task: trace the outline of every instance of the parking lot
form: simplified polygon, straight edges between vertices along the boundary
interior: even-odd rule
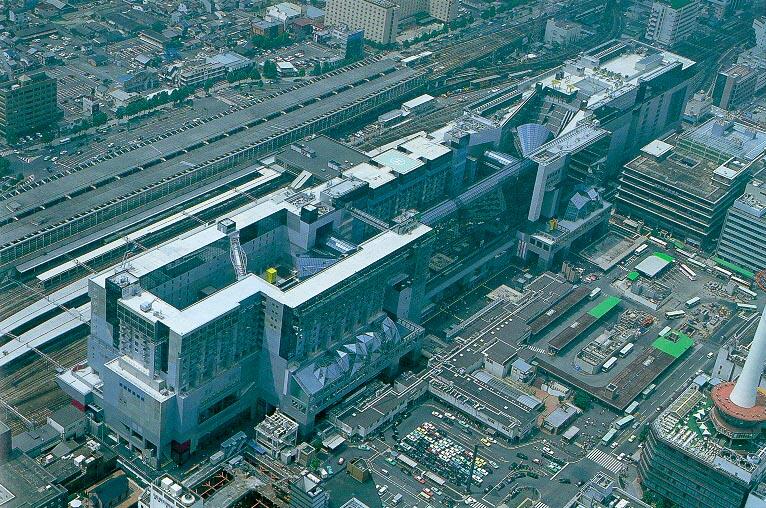
[[[429,400],[363,444],[352,444],[327,460],[335,474],[344,467],[337,464],[341,456],[344,464],[355,457],[367,457],[378,494],[385,505],[390,506],[394,497],[401,493],[401,505],[423,507],[461,503],[477,508],[497,506],[504,502],[515,507],[527,497],[536,500],[540,498],[550,506],[562,506],[578,491],[578,486],[590,479],[597,471],[609,469],[586,457],[587,452],[577,445],[564,442],[561,437],[540,433],[524,443],[513,443],[501,436],[488,433],[486,428],[438,401]],[[404,450],[404,455],[418,464],[413,467],[407,466],[405,458],[399,458],[402,451],[401,443],[412,433],[425,425],[433,429],[459,451],[471,454],[476,444],[479,462],[488,473],[480,484],[474,481],[467,491],[467,476],[442,474],[423,464],[429,459],[422,453]],[[594,427],[608,424],[615,417],[611,412],[597,410],[592,417]]]

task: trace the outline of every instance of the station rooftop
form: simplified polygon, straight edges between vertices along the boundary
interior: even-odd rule
[[[542,81],[544,86],[567,96],[577,95],[585,100],[588,109],[595,109],[635,90],[640,82],[668,71],[678,63],[684,69],[691,67],[695,62],[672,52],[631,41],[612,41],[596,48],[564,64],[563,71],[553,74]]]
[[[134,150],[130,150],[85,168],[29,188],[4,200],[5,206],[0,207],[0,246],[4,246],[76,216],[89,213],[103,204],[112,202],[193,169],[267,141],[279,133],[298,127],[306,122],[316,120],[417,75],[417,71],[406,67],[398,68],[394,62],[384,59],[355,67],[323,79],[319,79],[229,113],[222,113],[193,128],[170,135]],[[118,177],[120,185],[112,185]]]
[[[287,168],[299,171],[307,171],[321,180],[327,180],[339,176],[342,170],[361,163],[369,161],[369,157],[363,153],[326,136],[320,135],[304,141],[293,143],[276,155],[276,161]]]

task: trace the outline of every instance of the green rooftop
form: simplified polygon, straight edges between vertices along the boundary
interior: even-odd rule
[[[718,257],[712,257],[713,261],[719,265],[749,279],[753,279],[755,275],[754,273],[739,266]]]
[[[631,271],[627,276],[627,279],[630,281],[634,281],[638,279],[639,277],[639,272],[635,271]]]
[[[603,317],[616,307],[621,302],[620,298],[613,296],[607,296],[598,304],[589,311],[588,314],[597,319],[599,319]]]
[[[661,252],[654,252],[653,255],[661,259],[671,263],[674,262],[675,258],[665,253]]]
[[[657,338],[652,344],[654,348],[666,353],[675,358],[679,358],[689,349],[694,345],[694,341],[687,335],[674,329],[673,331],[666,335],[667,336]]]

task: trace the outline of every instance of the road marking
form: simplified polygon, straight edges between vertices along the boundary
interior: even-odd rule
[[[533,508],[550,508],[549,505],[548,505],[542,501],[538,501],[534,506]]]
[[[625,464],[615,457],[598,449],[594,449],[588,453],[587,458],[604,468],[614,473],[619,473],[625,468]]]

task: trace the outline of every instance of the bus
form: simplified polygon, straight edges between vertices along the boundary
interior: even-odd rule
[[[736,283],[749,289],[753,286],[752,285],[751,281],[747,280],[744,279],[735,275],[733,275],[730,280]]]
[[[591,301],[594,300],[601,294],[602,290],[603,289],[596,287],[598,288],[593,289],[589,295],[589,298]]]
[[[606,433],[601,439],[601,443],[603,446],[607,446],[614,438],[617,433],[617,429],[611,428]]]
[[[676,249],[676,251],[675,252],[687,258],[693,258],[695,254],[689,252],[681,249]]]
[[[737,309],[739,310],[751,312],[755,312],[758,310],[757,309],[756,305],[749,304],[737,303]]]
[[[716,266],[712,269],[714,270],[714,274],[726,280],[729,280],[732,276],[732,272],[718,266]]]
[[[631,414],[629,414],[617,420],[612,424],[612,428],[620,430],[626,427],[632,423],[636,418]]]
[[[687,265],[682,263],[680,266],[681,271],[692,281],[696,281],[696,273],[690,269]]]
[[[668,319],[677,319],[681,318],[685,315],[685,311],[681,310],[678,310],[674,311],[666,311],[664,316]]]
[[[663,337],[669,333],[673,329],[669,326],[665,326],[659,333],[659,337]]]
[[[656,385],[657,384],[653,383],[648,386],[641,392],[641,396],[645,399],[646,399],[651,396],[654,392],[656,388]]]
[[[757,294],[755,292],[748,288],[741,285],[737,285],[737,290],[744,295],[750,298],[751,299],[755,299],[757,298]]]
[[[692,308],[699,304],[701,300],[699,297],[693,297],[685,302],[686,307],[688,308]]]
[[[638,401],[633,401],[625,410],[626,415],[632,414],[636,413],[636,411],[641,403]]]
[[[642,244],[634,250],[634,254],[636,255],[640,255],[643,252],[648,248],[648,244],[644,243]]]
[[[706,270],[708,270],[708,266],[703,263],[695,259],[689,259],[688,258],[687,263],[696,266],[701,269]]]
[[[663,248],[663,249],[667,249],[668,243],[660,239],[653,236],[649,236],[648,239],[657,245]]]
[[[625,357],[633,351],[634,345],[633,343],[628,343],[620,349],[618,353],[619,357],[623,358]]]
[[[617,361],[617,357],[611,357],[603,364],[602,369],[605,372],[609,371],[612,367],[613,368]]]

